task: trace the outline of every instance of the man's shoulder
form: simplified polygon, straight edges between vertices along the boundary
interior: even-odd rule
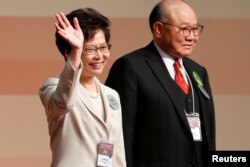
[[[152,42],[146,46],[140,48],[134,49],[136,50],[131,51],[120,57],[120,59],[123,59],[129,61],[134,61],[144,59],[147,53],[148,54],[150,51],[151,53]]]
[[[146,48],[139,48],[137,49],[136,49],[128,53],[124,54],[126,55],[121,56],[126,59],[134,59],[138,57],[139,56],[144,54],[144,49]]]
[[[184,58],[183,59],[184,63],[187,64],[188,64],[194,67],[200,68],[204,68],[201,64],[194,60],[190,58],[186,57]]]

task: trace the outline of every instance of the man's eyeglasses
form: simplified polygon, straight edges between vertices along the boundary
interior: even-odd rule
[[[105,44],[98,47],[96,46],[88,46],[82,50],[86,53],[85,54],[89,55],[93,55],[97,53],[98,51],[98,50],[102,53],[108,53],[110,50],[112,45],[110,44]]]
[[[168,22],[160,22],[162,23],[166,25],[167,25],[171,26],[176,27],[178,28],[181,33],[182,31],[183,36],[186,37],[190,35],[191,31],[192,31],[194,36],[199,36],[201,33],[204,27],[203,25],[199,25],[199,24],[192,27],[191,26],[181,27],[167,23]]]

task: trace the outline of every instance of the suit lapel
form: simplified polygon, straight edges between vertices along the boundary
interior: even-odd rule
[[[149,52],[146,53],[146,62],[150,67],[158,80],[167,94],[168,94],[174,105],[178,114],[188,130],[191,133],[188,122],[187,121],[185,113],[182,107],[176,99],[179,99],[178,92],[174,91],[176,90],[175,87],[173,80],[170,75],[162,59],[157,50],[152,42],[147,47],[147,48]]]
[[[196,89],[196,93],[197,92],[200,103],[200,116],[201,116],[200,118],[203,122],[206,135],[209,130],[207,129],[210,128],[206,125],[209,125],[208,119],[205,119],[209,117],[207,114],[208,112],[206,106],[206,98],[205,100],[204,96],[200,90],[198,86],[198,84],[193,75],[193,72],[199,72],[193,68],[194,67],[190,65],[186,60],[187,59],[183,59],[183,63],[188,74],[192,82],[193,88]]]

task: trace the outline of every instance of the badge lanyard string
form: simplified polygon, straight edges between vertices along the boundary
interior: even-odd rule
[[[192,113],[193,111],[192,115],[193,114],[197,113],[195,111],[195,105],[194,92],[193,86],[190,78],[185,69],[184,71],[185,75],[186,75],[188,80],[190,84],[191,89],[192,101],[193,110]]]

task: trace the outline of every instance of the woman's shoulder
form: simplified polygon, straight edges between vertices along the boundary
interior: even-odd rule
[[[105,92],[109,94],[118,95],[118,92],[112,88],[106,85],[102,84],[101,85],[102,87]]]
[[[40,87],[40,89],[43,89],[44,87],[53,86],[57,86],[59,81],[59,78],[49,78],[43,82]]]

